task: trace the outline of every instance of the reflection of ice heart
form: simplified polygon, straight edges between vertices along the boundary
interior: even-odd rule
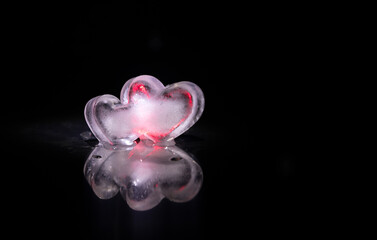
[[[179,202],[185,202],[191,200],[199,191],[202,184],[203,176],[201,168],[187,153],[175,146],[165,147],[153,146],[146,146],[141,142],[135,146],[132,150],[120,150],[116,151],[97,146],[90,155],[87,160],[84,167],[84,173],[95,194],[102,199],[108,199],[114,197],[119,191],[130,207],[136,210],[147,210],[153,208],[165,197],[172,201]]]
[[[87,104],[85,108],[85,118],[90,128],[99,141],[105,145],[131,145],[136,138],[147,138],[155,142],[164,141],[170,141],[184,132],[192,126],[200,117],[204,108],[204,97],[200,88],[196,85],[190,82],[180,82],[164,87],[160,81],[152,76],[144,75],[128,80],[122,88],[120,100],[111,95],[104,95],[91,99]]]

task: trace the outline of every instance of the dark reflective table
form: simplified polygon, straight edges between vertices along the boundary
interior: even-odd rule
[[[171,239],[176,237],[204,239],[216,234],[226,233],[237,234],[245,233],[249,227],[257,232],[267,231],[273,235],[272,227],[278,231],[294,231],[296,225],[308,211],[307,188],[312,188],[298,170],[297,159],[299,152],[283,143],[274,141],[261,135],[253,135],[251,139],[241,138],[233,144],[221,139],[229,136],[204,122],[195,126],[177,139],[175,146],[163,148],[138,145],[134,150],[110,151],[97,146],[95,141],[84,141],[82,136],[88,129],[83,118],[78,117],[65,120],[50,120],[43,122],[30,123],[19,127],[11,142],[22,140],[24,147],[13,153],[14,159],[23,164],[21,177],[15,180],[21,187],[21,197],[16,201],[27,224],[23,224],[29,231],[44,236],[76,237],[82,239],[142,239],[146,237]]]

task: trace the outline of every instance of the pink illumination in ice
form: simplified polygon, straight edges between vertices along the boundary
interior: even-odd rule
[[[104,95],[91,99],[87,104],[85,108],[85,117],[90,128],[99,141],[105,145],[132,145],[137,138],[151,140],[155,143],[169,141],[180,135],[193,125],[200,117],[204,108],[204,97],[202,92],[198,86],[190,82],[179,82],[165,87],[159,80],[151,76],[143,75],[138,77],[128,80],[122,88],[120,100],[112,95]]]

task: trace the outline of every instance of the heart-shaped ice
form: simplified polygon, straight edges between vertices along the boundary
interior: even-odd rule
[[[93,98],[85,105],[85,118],[88,125],[95,136],[105,146],[132,145],[137,138],[144,139],[149,139],[156,143],[159,142],[168,142],[180,135],[190,128],[200,117],[204,109],[204,98],[203,93],[199,87],[191,82],[179,82],[165,87],[159,80],[152,76],[146,75],[142,75],[131,79],[126,82],[121,91],[120,100],[114,96],[110,95],[104,95]]]
[[[203,174],[201,168],[186,152],[175,146],[166,147],[154,146],[148,146],[141,142],[131,149],[113,150],[98,146],[92,151],[85,164],[84,169],[84,175],[91,186],[95,194],[102,199],[109,199],[115,196],[119,192],[133,210],[147,210],[153,208],[165,197],[170,200],[176,202],[185,202],[191,200],[199,191],[201,187],[203,179]]]

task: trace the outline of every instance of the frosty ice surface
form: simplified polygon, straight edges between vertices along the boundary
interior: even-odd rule
[[[147,75],[143,75],[127,80],[121,91],[120,100],[114,96],[110,95],[104,95],[93,98],[85,105],[85,118],[87,123],[94,135],[103,146],[113,148],[119,146],[132,146],[137,138],[151,140],[156,143],[166,144],[186,131],[199,119],[204,109],[204,95],[200,88],[195,84],[191,82],[179,82],[165,87],[157,78]]]

